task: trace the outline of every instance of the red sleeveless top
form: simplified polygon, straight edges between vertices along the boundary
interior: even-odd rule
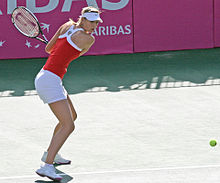
[[[77,58],[78,58],[82,50],[75,45],[76,44],[72,42],[71,37],[74,33],[80,30],[84,30],[80,28],[74,29],[74,25],[69,28],[66,33],[60,36],[59,37],[54,45],[50,55],[47,60],[45,66],[44,64],[43,69],[52,72],[57,75],[62,79],[67,71],[67,69],[70,63]]]

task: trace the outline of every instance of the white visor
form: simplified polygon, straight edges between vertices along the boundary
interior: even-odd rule
[[[100,17],[99,13],[91,12],[87,12],[85,13],[80,17],[83,17],[90,21],[100,21],[102,23],[103,22],[101,18]]]

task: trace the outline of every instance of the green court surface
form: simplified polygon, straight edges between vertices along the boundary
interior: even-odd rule
[[[95,56],[84,56],[71,63],[63,82],[75,106],[78,116],[76,123],[76,129],[67,141],[61,150],[62,155],[72,160],[72,165],[56,166],[57,171],[65,178],[61,182],[86,183],[189,183],[195,182],[204,183],[216,183],[220,181],[220,67],[220,48],[215,49],[192,50],[161,52]],[[47,105],[44,105],[37,95],[34,86],[34,78],[47,59],[41,59],[7,60],[0,60],[0,152],[1,161],[0,172],[0,183],[6,183],[53,182],[48,179],[40,177],[34,173],[41,163],[40,159],[43,152],[48,146],[52,133],[57,121]],[[219,143],[214,148],[209,145],[210,139],[216,139]]]

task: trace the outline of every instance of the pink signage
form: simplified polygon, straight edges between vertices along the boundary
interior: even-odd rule
[[[215,23],[214,30],[215,40],[214,38],[215,44],[215,46],[218,47],[220,46],[220,1],[218,0],[214,0],[214,8],[215,6],[214,13],[215,22],[214,20]]]
[[[158,51],[173,50],[188,49],[211,48],[213,47],[213,0],[137,0],[134,4],[134,20],[135,24],[134,29],[134,48],[135,52]]]
[[[37,0],[1,0],[0,7],[0,21],[1,25],[0,40],[0,59],[25,58],[47,57],[48,55],[44,52],[45,45],[37,40],[25,37],[15,29],[11,22],[11,14],[14,8],[18,6],[24,6],[31,10],[35,14],[39,21],[44,33],[49,40],[61,24],[65,23],[70,18],[77,20],[82,8],[86,6],[91,5],[98,7],[103,12],[101,16],[104,22],[100,24],[93,34],[96,38],[96,42],[87,54],[89,55],[123,53],[133,53],[132,7],[132,0],[43,0],[45,1]]]

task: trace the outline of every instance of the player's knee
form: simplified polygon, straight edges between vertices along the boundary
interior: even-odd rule
[[[72,133],[75,129],[75,125],[73,120],[72,124],[69,125],[69,132]]]
[[[65,128],[66,133],[70,134],[75,130],[75,126],[74,121],[71,121],[67,124],[63,125],[64,130]]]
[[[74,113],[73,116],[73,120],[74,122],[77,118],[77,113]]]

